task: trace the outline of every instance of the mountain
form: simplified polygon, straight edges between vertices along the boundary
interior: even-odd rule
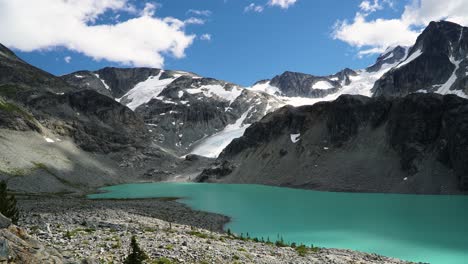
[[[242,137],[234,140],[224,150],[214,164],[199,175],[198,181],[213,182],[254,183],[333,191],[385,192],[438,194],[445,193],[459,193],[468,190],[466,145],[468,136],[467,107],[467,62],[467,28],[448,22],[431,22],[412,47],[392,47],[379,56],[375,64],[365,69],[356,71],[348,70],[334,75],[322,77],[290,72],[257,83],[249,89],[272,94],[289,104],[300,107],[286,106],[268,115],[248,128]],[[319,83],[323,91],[317,92]]]
[[[80,89],[92,89],[112,98],[125,105],[143,117],[154,142],[180,155],[192,153],[215,158],[233,138],[241,136],[247,126],[263,117],[267,113],[285,104],[273,96],[266,93],[250,91],[235,84],[211,78],[206,78],[189,72],[144,68],[105,68],[94,72],[82,71],[62,76],[63,80]]]
[[[403,96],[415,92],[434,92],[442,94],[452,93],[466,98],[468,91],[468,76],[467,72],[468,62],[468,28],[449,22],[442,21],[438,22],[431,22],[418,38],[415,44],[410,50],[409,54],[405,60],[388,72],[376,82],[373,88],[373,96],[383,95],[388,96]]]
[[[363,95],[368,97],[382,95],[403,96],[411,92],[422,91],[436,92],[444,94],[453,93],[450,89],[427,90],[411,75],[422,75],[411,71],[412,67],[419,71],[425,67],[412,66],[414,54],[419,48],[425,46],[435,51],[425,53],[434,54],[452,45],[456,51],[453,56],[462,58],[464,54],[464,40],[462,27],[449,22],[434,22],[423,32],[413,47],[394,46],[389,48],[379,56],[374,64],[364,69],[356,70],[346,68],[334,74],[322,76],[287,71],[268,80],[259,81],[251,87],[244,87],[231,83],[187,72],[145,68],[105,68],[94,72],[86,71],[75,72],[61,77],[64,81],[79,89],[92,89],[116,100],[130,108],[143,117],[154,142],[180,156],[190,153],[210,157],[217,157],[224,147],[233,139],[241,136],[246,128],[254,122],[259,120],[266,114],[288,104],[295,106],[314,104],[318,102],[336,100],[340,95],[349,94]],[[455,71],[448,54],[444,62],[440,62],[438,55],[430,55],[426,62],[431,68],[419,78],[427,79],[424,74],[428,76],[439,76],[435,70],[446,72],[438,79],[463,86],[465,75],[461,70],[464,62],[460,63],[460,70],[455,77],[445,73]],[[409,75],[403,78],[413,81],[404,85],[413,88],[403,93],[396,92],[402,88],[392,86],[393,76],[402,73]],[[457,36],[461,44],[455,47],[452,43]],[[440,34],[447,35],[447,40],[437,40]],[[463,91],[457,90],[458,96],[467,97]]]
[[[379,56],[374,64],[365,69],[357,70],[346,68],[339,72],[328,76],[316,76],[308,74],[293,72],[286,72],[276,76],[270,80],[263,80],[254,84],[249,90],[265,92],[276,96],[287,104],[298,106],[317,103],[323,101],[329,101],[337,99],[340,95],[347,94],[354,94],[368,96],[373,96],[372,88],[376,82],[386,73],[395,67],[406,58],[409,48],[397,46],[388,48],[384,53]]]
[[[83,89],[69,84],[62,79],[45,72],[26,63],[5,47],[0,45],[0,151],[2,158],[0,162],[0,179],[6,180],[11,189],[21,192],[79,192],[93,187],[124,182],[146,175],[153,175],[155,170],[170,174],[169,169],[177,164],[182,167],[192,165],[187,163],[153,143],[142,117],[117,101],[92,89]]]
[[[468,142],[465,138],[468,134],[468,100],[453,95],[421,94],[412,94],[402,98],[372,98],[356,95],[343,95],[334,101],[299,107],[286,106],[268,115],[248,128],[243,136],[232,141],[221,154],[215,165],[207,169],[197,179],[204,182],[254,183],[331,191],[416,193],[435,194],[459,193],[463,190],[468,190]]]
[[[302,73],[286,72],[271,79],[257,82],[250,89],[267,92],[282,97],[288,103],[296,106],[324,101],[334,100],[344,94],[355,94],[369,96],[403,96],[416,92],[432,92],[442,94],[456,94],[462,97],[468,97],[468,29],[452,22],[441,21],[430,23],[417,39],[414,45],[410,47],[404,47],[398,46],[389,48],[377,58],[376,63],[362,70],[355,70],[346,69],[331,76],[316,76]]]
[[[242,87],[236,84],[183,71],[148,68],[105,68],[95,71],[80,71],[58,77],[27,64],[4,46],[0,47],[0,150],[5,158],[0,161],[0,178],[7,179],[11,187],[26,192],[64,192],[82,190],[91,187],[140,179],[156,181],[196,175],[210,160],[199,156],[219,159],[199,177],[201,181],[250,182],[331,190],[384,191],[430,193],[451,193],[465,186],[464,129],[465,119],[458,113],[464,113],[466,101],[458,97],[437,95],[431,93],[450,94],[466,97],[466,28],[447,22],[433,22],[423,32],[412,47],[390,46],[371,66],[360,70],[344,69],[334,74],[322,76],[287,71],[269,80],[259,81],[251,87]],[[322,157],[327,169],[319,171],[321,176],[311,180],[309,172],[317,157]],[[404,139],[400,131],[413,131],[410,139]],[[385,181],[386,185],[376,186],[376,181]],[[332,148],[337,151],[332,155],[325,155]],[[441,172],[453,175],[442,179]],[[381,179],[380,173],[391,176],[387,179]],[[428,172],[426,168],[433,168],[435,172]],[[340,175],[350,175],[345,180]]]

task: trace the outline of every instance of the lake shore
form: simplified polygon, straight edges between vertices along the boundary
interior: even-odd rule
[[[99,261],[119,263],[128,253],[128,247],[131,236],[135,234],[140,245],[152,259],[168,259],[174,263],[409,263],[396,259],[383,257],[378,255],[346,250],[317,248],[313,250],[309,248],[302,254],[290,247],[279,247],[275,245],[239,239],[222,232],[222,228],[230,219],[225,216],[197,211],[191,209],[172,198],[160,199],[116,200],[89,200],[81,197],[53,196],[20,197],[18,203],[23,213],[19,224],[40,241],[60,252],[68,263],[80,263],[86,258],[90,264]]]

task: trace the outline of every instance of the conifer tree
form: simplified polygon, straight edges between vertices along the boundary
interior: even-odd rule
[[[13,194],[9,195],[8,196],[7,190],[7,186],[6,182],[2,180],[1,182],[0,180],[0,213],[4,215],[6,217],[11,219],[13,224],[17,224],[19,217],[19,212],[17,208],[17,202],[15,197]]]
[[[131,241],[130,248],[131,246],[131,252],[127,257],[124,262],[124,264],[140,264],[144,263],[144,261],[148,259],[148,257],[144,251],[140,249],[135,236],[132,236]]]

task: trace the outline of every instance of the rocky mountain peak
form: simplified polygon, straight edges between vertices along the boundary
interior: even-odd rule
[[[414,50],[420,49],[424,53],[439,55],[453,56],[454,58],[459,59],[465,55],[468,50],[468,28],[460,26],[458,24],[446,21],[440,21],[438,22],[431,22],[418,38],[416,42]]]
[[[396,63],[400,61],[406,57],[409,49],[409,47],[395,46],[397,47],[390,47],[377,58],[376,63],[366,69],[366,71],[371,72],[376,72],[382,69],[382,67],[385,64],[391,65]]]
[[[419,92],[434,92],[442,94],[452,93],[466,98],[468,91],[468,80],[466,69],[468,66],[468,28],[459,25],[451,22],[443,21],[431,22],[418,38],[405,59],[376,82],[373,88],[373,92],[374,96],[404,96],[410,93]]]
[[[270,82],[270,85],[276,87],[281,91],[282,95],[292,97],[311,97],[315,98],[319,97],[323,97],[331,93],[336,92],[341,85],[337,80],[332,80],[326,77],[320,76],[316,76],[308,74],[296,72],[286,71],[283,74],[275,76]]]

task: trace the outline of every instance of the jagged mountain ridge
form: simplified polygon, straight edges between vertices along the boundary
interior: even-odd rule
[[[468,189],[467,145],[468,125],[468,100],[453,95],[423,94],[419,93],[400,98],[372,98],[356,95],[343,95],[334,101],[299,107],[286,106],[268,115],[248,128],[243,136],[234,140],[227,146],[213,166],[207,169],[199,176],[198,181],[207,182],[254,183],[331,191],[364,192],[386,192],[432,194],[442,194],[459,193]]]
[[[189,72],[142,68],[130,68],[126,69],[114,68],[105,68],[95,72],[82,71],[62,76],[63,79],[80,89],[93,89],[112,98],[129,107],[144,118],[148,131],[153,137],[154,141],[163,146],[173,150],[180,155],[191,152],[215,158],[234,136],[240,136],[247,126],[263,117],[267,113],[276,109],[285,103],[266,93],[250,91],[235,84],[211,78],[206,78]],[[213,142],[211,136],[221,137],[226,136],[225,140]],[[204,150],[200,145],[208,144],[209,150]]]
[[[379,56],[374,64],[362,70],[352,70],[348,68],[328,76],[319,76],[288,71],[269,80],[260,81],[245,89],[238,85],[186,72],[144,68],[106,68],[93,72],[77,72],[61,77],[66,81],[82,89],[94,89],[117,100],[142,115],[157,143],[174,150],[179,154],[185,154],[189,152],[215,157],[232,138],[240,136],[246,127],[259,119],[265,114],[287,104],[298,106],[333,100],[344,94],[355,94],[369,96],[387,95],[392,96],[399,96],[418,91],[423,92],[455,93],[463,97],[467,95],[461,90],[440,89],[442,90],[426,89],[417,82],[404,85],[415,87],[403,93],[398,92],[401,88],[396,87],[380,88],[385,83],[389,83],[389,76],[412,67],[414,52],[423,40],[427,42],[435,38],[434,28],[447,33],[452,39],[460,26],[445,22],[434,22],[423,32],[414,47],[392,46]],[[225,134],[225,142],[216,147],[216,153],[202,151],[202,147],[213,148],[207,142],[220,141]],[[453,66],[450,60],[436,71],[453,72]],[[463,86],[465,76],[460,72],[460,76],[452,81]],[[436,65],[439,61],[433,56],[428,59],[427,65]],[[452,43],[442,40],[434,50],[441,50],[443,46]],[[253,96],[258,103],[252,106],[247,103]],[[235,133],[228,129],[234,125],[238,126]],[[431,76],[438,76],[430,70],[427,74]],[[440,81],[451,78],[445,74]],[[455,49],[464,49],[462,45]],[[413,78],[412,72],[407,78]],[[197,91],[199,96],[193,96]],[[238,99],[244,102],[234,102]],[[248,111],[247,116],[242,116]]]
[[[331,76],[317,76],[300,73],[286,72],[269,80],[264,80],[254,84],[251,89],[267,92],[282,97],[288,103],[296,106],[324,101],[334,100],[343,94],[356,94],[368,96],[403,96],[416,92],[433,92],[443,94],[455,94],[462,97],[468,97],[468,29],[452,22],[441,21],[437,22],[431,22],[418,38],[412,47],[391,47],[378,57],[376,63],[362,70],[354,70],[346,69]],[[287,97],[300,97],[313,98],[310,100],[299,100]]]

